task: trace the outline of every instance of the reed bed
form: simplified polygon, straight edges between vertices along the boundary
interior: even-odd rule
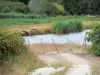
[[[79,32],[83,30],[83,26],[81,22],[75,21],[69,21],[65,22],[57,22],[53,27],[53,32],[58,34],[62,34],[74,32]]]

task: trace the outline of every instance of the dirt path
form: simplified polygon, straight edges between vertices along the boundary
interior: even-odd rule
[[[74,54],[69,53],[65,53],[61,52],[60,54],[57,54],[57,52],[51,52],[44,55],[41,55],[39,56],[41,60],[43,60],[45,63],[50,64],[55,63],[60,61],[64,61],[62,60],[67,61],[68,61],[72,62],[73,66],[74,67],[70,69],[69,72],[68,72],[64,75],[90,75],[90,67],[88,61],[84,58],[78,56]]]

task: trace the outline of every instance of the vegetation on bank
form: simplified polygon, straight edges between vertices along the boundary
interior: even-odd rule
[[[15,74],[18,70],[18,73],[16,74],[23,75],[27,75],[28,72],[32,69],[33,69],[44,66],[43,62],[39,60],[38,56],[34,53],[31,53],[28,48],[28,46],[24,44],[24,40],[22,36],[18,33],[13,32],[9,31],[6,29],[0,28],[0,75],[9,75],[10,72],[10,75],[15,75],[14,72]],[[23,71],[24,71],[23,74],[19,72],[19,69]]]
[[[100,24],[94,24],[96,25],[92,25],[91,28],[93,31],[89,33],[89,38],[91,42],[92,40],[92,45],[90,49],[91,53],[92,53],[97,56],[100,56]]]
[[[15,27],[16,28],[12,27],[11,28],[9,27],[8,29],[13,31],[17,31],[21,33],[21,34],[25,36],[29,36],[39,34],[49,34],[50,33],[63,34],[75,32],[79,32],[83,30],[84,28],[82,23],[77,21],[65,21],[64,22],[50,23],[45,24],[43,25],[41,24],[37,24],[32,26],[33,25],[27,26],[29,25],[24,26],[26,25],[23,26]]]
[[[12,59],[10,58],[15,57],[25,52],[27,52],[27,49],[28,51],[26,44],[25,46],[24,41],[22,37],[21,35],[20,37],[20,34],[13,32],[8,32],[7,30],[3,29],[0,28],[0,62],[1,60],[0,65],[1,65],[7,61],[10,59],[8,58]]]
[[[0,27],[7,27],[9,30],[18,32],[23,33],[23,31],[30,31],[29,33],[29,35],[32,29],[37,29],[34,31],[32,31],[32,35],[40,34],[53,33],[55,32],[56,33],[54,29],[55,26],[60,28],[61,29],[57,24],[61,23],[59,24],[62,24],[59,26],[65,26],[69,28],[67,29],[64,27],[62,27],[64,31],[64,32],[62,33],[67,33],[81,31],[82,29],[86,29],[91,28],[88,26],[95,24],[100,24],[100,18],[96,17],[79,16],[78,16],[60,16],[56,17],[48,17],[44,18],[32,19],[26,18],[28,19],[19,18],[21,19],[8,19],[10,18],[6,19],[0,19]],[[65,32],[66,29],[67,32]],[[71,30],[68,30],[69,29]]]
[[[59,33],[60,34],[65,33],[78,32],[82,31],[83,29],[82,23],[77,21],[70,21],[66,22],[59,22],[55,25],[53,27],[53,32],[55,33]]]

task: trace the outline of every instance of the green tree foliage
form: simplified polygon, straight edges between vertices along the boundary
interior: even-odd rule
[[[55,16],[60,15],[64,15],[65,11],[64,7],[61,5],[57,3],[53,2],[43,5],[41,12],[42,11],[48,15]]]
[[[66,10],[68,11],[73,15],[79,15],[84,14],[85,15],[89,14],[92,15],[99,15],[100,13],[100,6],[99,8],[100,4],[100,0],[63,0],[63,4]]]
[[[66,10],[70,12],[69,13],[73,14],[71,15],[76,14],[74,15],[80,14],[79,11],[80,13],[79,8],[80,7],[79,4],[80,0],[63,0],[63,4]]]
[[[17,2],[21,2],[25,4],[29,4],[27,3],[31,0],[3,0],[6,1]]]
[[[28,6],[23,3],[19,2],[13,2],[5,1],[1,1],[0,4],[0,13],[5,12],[3,13],[11,12],[15,12],[24,13],[28,13],[29,11],[29,10]]]
[[[43,1],[39,0],[32,0],[29,2],[29,6],[31,10],[32,11],[38,13],[44,13],[50,16],[54,16],[61,15],[65,14],[65,10],[63,6],[63,5],[60,4],[60,1],[59,2],[59,3],[58,3],[53,0],[41,0]]]
[[[32,11],[33,12],[42,14],[40,13],[44,13],[44,9],[47,13],[47,8],[49,12],[52,13],[51,10],[60,9],[61,7],[61,10],[63,6],[65,10],[65,11],[73,15],[90,15],[88,14],[93,15],[100,15],[100,0],[0,0],[1,1],[6,1],[15,2],[19,2],[23,3],[28,4],[29,7]],[[10,10],[9,7],[5,7],[4,10],[6,9],[6,11],[5,12]],[[17,7],[14,5],[17,9],[18,5],[17,6]],[[58,7],[59,4],[59,9]]]
[[[89,33],[89,38],[92,42],[93,43],[91,48],[90,51],[97,56],[100,56],[100,25],[93,25],[92,28],[93,31]]]

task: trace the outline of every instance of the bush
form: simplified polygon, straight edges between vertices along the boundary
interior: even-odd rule
[[[93,43],[92,48],[91,46],[90,52],[97,56],[100,56],[100,43],[96,44],[97,43]]]
[[[100,24],[98,25],[99,24],[91,26],[93,28],[91,28],[93,31],[89,33],[89,38],[92,43],[92,46],[90,50],[91,52],[92,53],[97,56],[100,56]]]
[[[19,2],[14,2],[4,1],[0,1],[0,13],[15,12],[24,13],[28,13],[29,11],[29,10],[28,6],[23,3]]]
[[[20,55],[25,52],[27,51],[27,47],[26,46],[24,43],[24,41],[22,37],[17,33],[13,33],[4,29],[1,29],[0,27],[0,65],[1,65],[6,62],[10,60],[11,59],[15,58],[16,56]]]
[[[56,33],[61,33],[59,34],[64,33],[77,32],[82,31],[83,27],[81,23],[82,22],[73,21],[69,21],[67,22],[59,22],[55,25],[53,27],[53,32]]]

